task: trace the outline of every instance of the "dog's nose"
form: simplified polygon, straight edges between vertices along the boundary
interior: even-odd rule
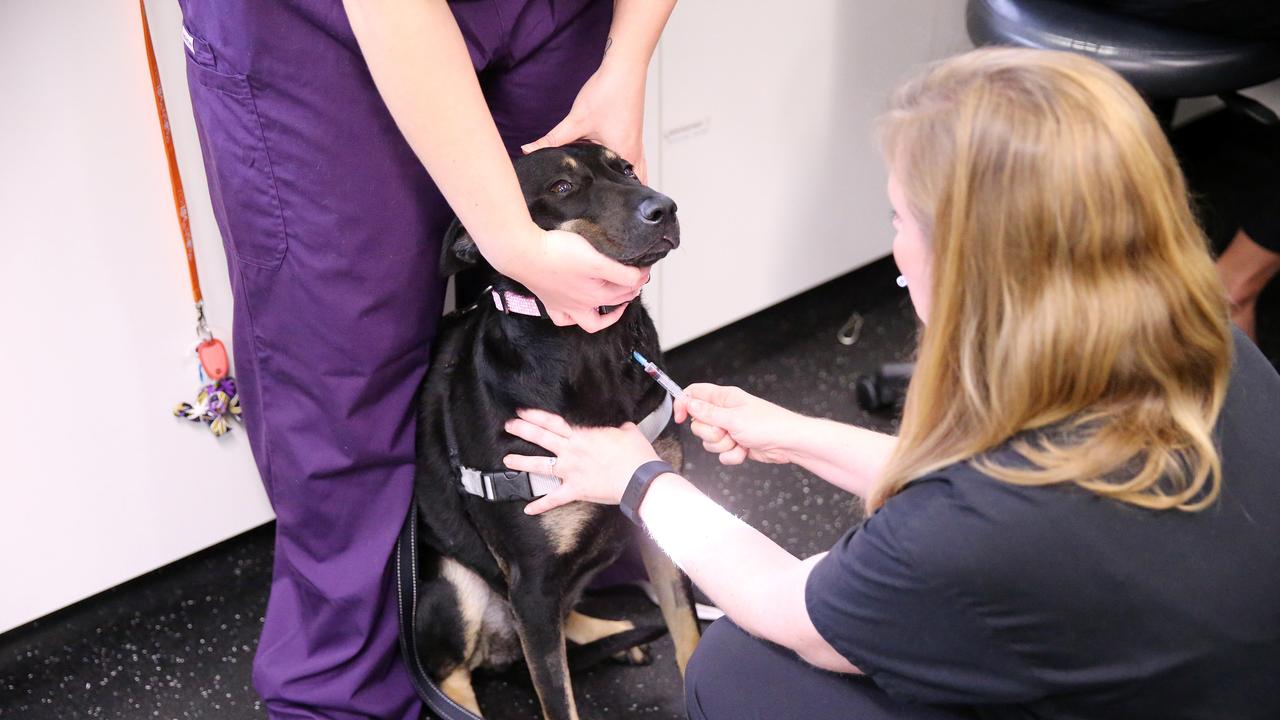
[[[658,195],[645,198],[640,204],[638,212],[641,218],[645,223],[656,224],[674,215],[676,211],[676,205],[669,197]]]

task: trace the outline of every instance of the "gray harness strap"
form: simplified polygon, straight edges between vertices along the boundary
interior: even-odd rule
[[[461,489],[470,494],[492,501],[522,500],[529,501],[547,494],[559,487],[561,480],[553,475],[509,470],[488,472],[463,466],[459,460],[451,422],[446,410],[445,424],[446,434],[452,464],[458,469]],[[670,422],[673,413],[671,396],[664,394],[663,402],[638,424],[638,428],[650,442],[654,442]]]

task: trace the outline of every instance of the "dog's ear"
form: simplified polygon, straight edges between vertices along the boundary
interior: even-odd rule
[[[443,240],[439,270],[441,277],[448,278],[465,269],[475,265],[480,261],[481,255],[477,245],[456,217],[447,230]]]

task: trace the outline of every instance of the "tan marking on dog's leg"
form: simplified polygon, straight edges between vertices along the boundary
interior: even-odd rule
[[[660,436],[653,445],[655,451],[661,459],[671,465],[677,472],[681,472],[683,465],[683,447],[678,436],[670,434]]]
[[[459,668],[444,679],[440,685],[441,690],[452,700],[476,715],[482,717],[472,683],[470,672],[463,668]]]
[[[564,555],[572,551],[577,545],[583,529],[596,512],[588,503],[574,502],[556,508],[540,515],[540,522],[550,539],[556,553]]]
[[[565,679],[565,687],[569,703],[570,720],[579,720],[579,715],[576,706],[576,700],[567,663],[567,653],[563,658],[561,665]]]
[[[441,562],[440,576],[454,588],[460,613],[463,623],[463,631],[466,645],[463,663],[467,667],[475,667],[482,658],[472,658],[477,649],[485,610],[491,599],[492,591],[480,576],[456,561],[449,558],[443,558]]]
[[[641,554],[656,595],[658,603],[674,644],[677,664],[682,677],[700,638],[691,589],[688,579],[650,538],[646,536],[641,541]],[[659,447],[662,439],[655,446],[661,457],[667,457]]]
[[[635,629],[635,624],[628,620],[613,620],[597,618],[583,614],[575,610],[570,612],[564,626],[566,638],[573,643],[584,645],[609,636]]]
[[[567,663],[567,654],[562,656],[561,668],[565,679],[565,691],[567,695],[570,720],[580,720],[576,705],[576,700]]]
[[[649,665],[652,659],[647,651],[647,645],[643,646],[636,646],[612,655],[612,659],[617,662],[632,665]]]

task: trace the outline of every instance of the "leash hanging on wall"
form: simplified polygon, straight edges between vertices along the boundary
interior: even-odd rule
[[[230,366],[227,352],[222,342],[213,336],[205,317],[203,298],[199,280],[187,205],[177,162],[170,125],[147,17],[144,0],[139,0],[144,41],[160,125],[167,158],[175,208],[185,250],[196,314],[196,324],[199,389],[194,402],[181,402],[173,410],[174,416],[207,425],[216,438],[232,430],[232,421],[241,421],[240,402],[234,378],[229,374]]]

